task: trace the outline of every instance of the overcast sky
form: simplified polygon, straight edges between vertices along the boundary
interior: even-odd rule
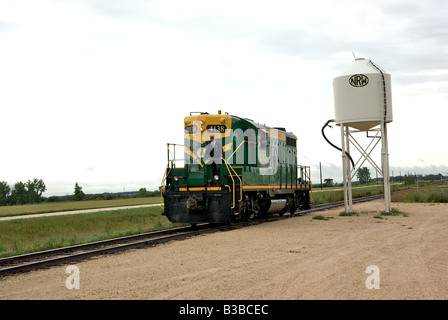
[[[183,118],[193,111],[216,113],[217,109],[270,126],[284,127],[298,136],[299,163],[311,166],[313,182],[319,183],[319,163],[322,163],[323,177],[342,181],[341,154],[322,139],[321,128],[327,120],[334,118],[333,80],[354,62],[353,54],[373,61],[391,75],[393,122],[388,125],[391,174],[420,173],[441,173],[448,176],[448,131],[445,126],[448,114],[448,2],[441,0],[364,1],[360,0],[317,1],[249,1],[67,0],[0,0],[0,127],[1,133],[0,180],[12,184],[34,178],[43,179],[47,186],[46,196],[72,194],[77,181],[86,193],[130,191],[143,187],[154,191],[160,184],[166,164],[166,142],[183,143]],[[340,129],[327,129],[329,138],[340,145]],[[378,146],[373,153],[381,154]]]

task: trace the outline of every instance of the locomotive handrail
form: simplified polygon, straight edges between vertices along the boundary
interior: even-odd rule
[[[168,162],[172,161],[172,167],[174,167],[176,166],[175,162],[178,161],[185,161],[185,159],[176,159],[176,146],[179,147],[184,147],[185,150],[185,145],[172,143],[166,143],[167,151],[167,158]],[[171,150],[170,146],[173,146],[174,152],[174,156]],[[171,158],[170,156],[171,154]]]
[[[240,177],[231,165],[229,164],[230,167],[237,178],[239,179],[240,183],[240,200],[237,202],[241,202],[243,197],[242,196],[242,181]]]
[[[160,198],[161,202],[160,205],[162,209],[164,208],[163,199],[163,193],[165,189],[166,185],[165,184],[168,177],[172,169],[175,168],[175,162],[178,161],[185,161],[185,159],[175,159],[176,149],[175,151],[176,146],[177,146],[181,147],[182,145],[185,149],[185,145],[178,144],[172,143],[166,143],[167,151],[167,160],[168,160],[166,168],[164,172],[164,175],[161,182],[160,193]],[[170,146],[174,146],[174,155],[172,152],[170,148]],[[170,156],[171,154],[171,158],[170,160]],[[170,165],[171,162],[171,167]]]
[[[312,185],[310,173],[310,168],[309,166],[305,166],[299,165],[299,166],[301,170],[301,174],[303,173],[308,182],[305,185],[309,184],[310,192],[309,194],[310,198],[310,202],[312,199]]]
[[[240,198],[239,202],[243,201],[242,200],[242,181],[241,179],[232,166],[229,164],[228,163],[229,159],[233,157],[233,156],[237,151],[246,141],[244,139],[238,146],[232,154],[226,159],[225,160],[223,156],[222,158],[226,164],[227,167],[227,163],[229,165],[235,175],[240,181]],[[232,179],[233,181],[232,175],[230,171],[231,170],[228,170]]]
[[[312,187],[311,179],[309,169],[311,167],[307,166],[304,166],[300,165],[300,168],[305,170],[302,171],[303,174],[304,172],[305,178],[309,179],[307,180],[309,183],[310,187]]]
[[[161,182],[160,193],[161,204],[161,208],[164,208],[163,199],[163,192],[165,189],[165,183],[167,178],[173,167],[175,159],[175,157],[171,151],[170,146],[170,145],[177,146],[184,146],[182,145],[171,143],[166,143],[167,151],[168,151],[167,154],[168,162],[166,168],[164,172],[164,175]],[[170,159],[170,154],[171,156],[174,159]],[[172,164],[171,168],[170,166],[170,161]]]
[[[169,160],[166,167],[164,175],[162,179],[161,186],[160,191],[161,189],[161,208],[164,208],[163,201],[163,192],[165,188],[165,185],[166,179],[171,171],[171,168],[169,168],[170,160]]]
[[[299,183],[301,185],[312,187],[311,179],[310,174],[310,167],[301,165],[293,164],[279,164],[279,177],[280,189],[284,188],[286,189],[295,187],[297,188]],[[297,183],[297,179],[301,179],[301,182]]]
[[[185,149],[187,149],[189,152],[190,156],[194,157],[193,158],[201,167],[202,169],[204,166],[204,164],[202,164],[201,160],[190,150],[185,146],[184,145]]]
[[[168,153],[168,162],[170,160],[169,156],[170,154],[173,159],[174,157],[169,147],[170,144],[169,143],[165,144],[167,145]]]
[[[231,170],[232,170],[234,174],[238,179],[240,182],[240,200],[237,201],[240,202],[242,201],[242,180],[232,166],[229,164],[228,163],[224,157],[222,157],[222,159],[224,162],[226,166],[229,173],[229,175],[232,181],[233,187],[233,205],[231,208],[233,209],[235,206],[235,181],[232,174]],[[230,170],[229,168],[230,166]]]
[[[222,157],[222,161],[223,159],[226,166],[228,171],[229,171],[231,180],[232,180],[233,186],[233,195],[232,200],[233,204],[231,208],[232,210],[235,206],[235,182],[233,178],[229,169],[229,166],[226,160]]]
[[[226,161],[230,161],[228,160],[233,157],[233,156],[236,152],[241,146],[245,141],[244,139],[240,144],[235,150],[227,159]]]

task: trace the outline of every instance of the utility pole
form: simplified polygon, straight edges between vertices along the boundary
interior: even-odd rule
[[[322,180],[322,173],[321,162],[319,163],[320,169],[320,177],[321,191],[323,189]]]

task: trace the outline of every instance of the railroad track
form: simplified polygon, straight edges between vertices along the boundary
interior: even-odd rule
[[[166,242],[176,240],[182,240],[194,236],[202,234],[226,230],[231,230],[256,224],[299,216],[343,206],[344,202],[337,202],[313,206],[311,209],[300,211],[293,214],[283,216],[275,215],[270,215],[263,218],[254,220],[248,223],[238,223],[231,226],[202,224],[192,227],[181,227],[165,230],[130,236],[95,242],[56,249],[9,257],[0,259],[0,277],[10,275],[15,273],[31,271],[70,262],[71,263],[83,260],[104,254],[114,253],[131,249],[153,246]],[[364,202],[382,198],[383,194],[369,197],[354,199],[353,203]]]
[[[117,238],[56,249],[9,257],[0,259],[0,277],[19,272],[24,272],[48,267],[64,263],[78,261],[82,260],[103,254],[109,254],[131,249],[157,245],[168,241],[179,240],[208,232],[218,231],[218,227],[211,228],[208,224],[203,224],[193,227],[182,227],[153,232],[142,234]]]

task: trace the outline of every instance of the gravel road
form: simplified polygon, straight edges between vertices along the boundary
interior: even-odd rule
[[[354,209],[360,215],[349,217],[338,216],[342,209],[336,209],[253,226],[245,228],[194,237],[183,241],[175,241],[152,248],[138,249],[119,254],[104,256],[75,264],[79,270],[79,289],[67,289],[66,283],[68,276],[65,265],[0,279],[0,299],[220,299],[401,299],[448,299],[448,204],[419,204],[393,203],[391,206],[409,214],[379,218],[373,218],[385,208],[382,200],[353,205]],[[318,214],[331,219],[325,220],[311,219]]]

